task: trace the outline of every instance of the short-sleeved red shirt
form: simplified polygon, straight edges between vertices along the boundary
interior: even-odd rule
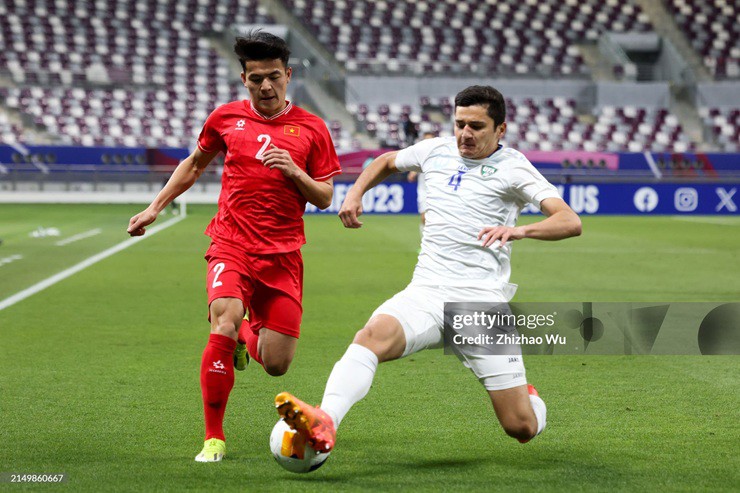
[[[293,181],[283,176],[280,170],[266,168],[260,157],[272,145],[289,151],[294,163],[315,180],[324,181],[342,171],[328,130],[323,120],[289,102],[284,110],[271,117],[266,117],[254,109],[249,100],[227,103],[214,110],[208,118],[199,136],[198,145],[203,152],[223,151],[225,155],[221,194],[218,203],[218,211],[204,232],[213,239],[231,244],[249,253],[268,254],[295,251],[305,243],[303,216],[307,202]]]

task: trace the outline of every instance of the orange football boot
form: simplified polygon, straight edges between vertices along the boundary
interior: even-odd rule
[[[275,397],[275,405],[279,414],[290,427],[295,430],[305,438],[307,444],[316,451],[322,453],[328,453],[333,449],[336,438],[336,430],[332,418],[324,411],[317,407],[311,406],[298,399],[288,392],[282,392]]]

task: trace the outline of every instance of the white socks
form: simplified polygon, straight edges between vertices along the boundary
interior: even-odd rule
[[[546,425],[546,406],[543,400],[538,396],[533,395],[529,395],[530,400],[537,420],[537,435],[539,435],[544,429]]]
[[[327,382],[326,388],[320,408],[329,414],[337,428],[346,414],[352,406],[366,396],[371,386],[378,363],[378,358],[371,350],[358,344],[351,344],[341,359],[335,364]]]

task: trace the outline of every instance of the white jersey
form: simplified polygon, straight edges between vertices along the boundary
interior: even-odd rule
[[[423,173],[420,173],[417,178],[417,208],[419,213],[425,213],[427,209],[426,198],[427,192]]]
[[[395,163],[399,171],[421,171],[424,175],[427,192],[426,222],[421,251],[411,284],[424,285],[472,286],[480,288],[508,283],[510,274],[511,241],[500,249],[498,241],[492,247],[484,248],[477,236],[483,227],[500,225],[514,226],[522,208],[531,203],[539,207],[541,201],[547,198],[561,198],[557,191],[519,151],[502,147],[485,159],[476,160],[460,157],[454,136],[424,140],[398,152]]]

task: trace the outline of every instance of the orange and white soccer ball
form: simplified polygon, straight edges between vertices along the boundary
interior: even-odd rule
[[[306,444],[302,436],[288,426],[283,419],[280,419],[274,427],[270,436],[270,448],[272,453],[278,464],[288,471],[296,473],[305,473],[313,471],[322,466],[328,458],[331,453],[319,453]]]

